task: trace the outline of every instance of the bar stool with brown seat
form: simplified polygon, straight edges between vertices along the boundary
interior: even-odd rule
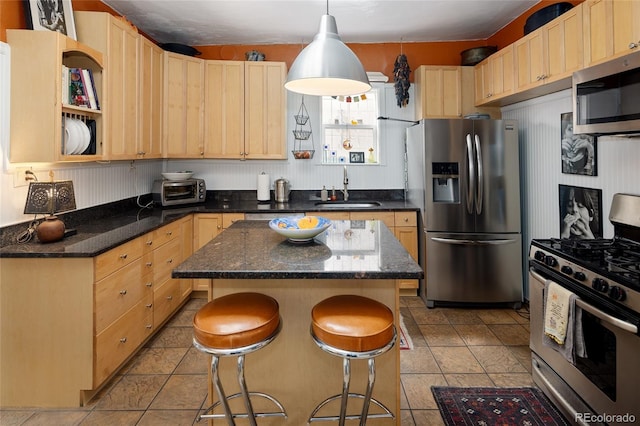
[[[244,373],[244,359],[246,354],[256,351],[271,343],[279,333],[281,326],[278,303],[273,297],[258,293],[236,293],[220,297],[204,305],[195,315],[193,320],[194,346],[199,350],[212,356],[211,367],[212,381],[219,398],[219,400],[201,414],[197,420],[206,419],[224,418],[229,426],[235,426],[235,418],[247,418],[252,426],[256,426],[256,418],[261,417],[287,416],[283,406],[273,397],[264,393],[247,391]],[[220,357],[237,356],[237,370],[240,392],[226,397],[218,372]],[[278,411],[255,413],[251,401],[251,397],[259,397],[267,399],[277,406]],[[247,413],[233,413],[229,405],[229,400],[241,396]],[[224,413],[219,414],[212,413],[221,404]]]
[[[384,405],[372,397],[375,380],[375,358],[391,349],[396,341],[396,332],[393,313],[386,305],[372,299],[356,295],[339,295],[325,299],[314,306],[312,310],[311,334],[316,344],[325,352],[343,358],[343,386],[342,393],[327,398],[315,408],[308,419],[308,423],[316,421],[338,421],[340,426],[344,425],[346,420],[360,419],[360,426],[365,426],[368,419],[377,418],[394,418],[394,414]],[[349,393],[351,368],[349,363],[353,360],[368,360],[368,381],[365,394]],[[317,416],[318,412],[327,404],[338,399],[341,400],[340,412],[338,416]],[[363,398],[362,410],[359,414],[347,415],[347,405],[349,398]],[[385,411],[381,413],[368,413],[371,402]]]

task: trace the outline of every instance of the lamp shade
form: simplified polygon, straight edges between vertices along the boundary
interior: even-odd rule
[[[297,57],[291,67],[284,87],[290,91],[303,94],[319,96],[344,96],[364,93],[371,89],[370,83],[363,67],[356,55],[342,41],[338,34],[335,18],[330,15],[323,15],[321,19],[320,28],[313,40]]]
[[[52,214],[72,210],[76,208],[75,196],[72,181],[45,182],[30,182],[24,213],[27,214]]]

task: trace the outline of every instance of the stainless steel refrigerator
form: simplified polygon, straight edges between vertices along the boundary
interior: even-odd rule
[[[407,129],[406,149],[407,161],[407,199],[420,207],[424,234],[420,245],[421,263],[425,269],[425,280],[419,291],[428,307],[450,304],[512,304],[515,308],[521,305],[523,287],[520,194],[520,174],[518,129],[516,120],[426,119]]]

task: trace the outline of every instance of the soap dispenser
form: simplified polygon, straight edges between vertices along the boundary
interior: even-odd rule
[[[328,199],[328,192],[325,186],[323,185],[321,192],[321,201],[327,201]]]

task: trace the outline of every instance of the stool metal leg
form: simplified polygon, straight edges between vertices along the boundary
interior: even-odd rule
[[[219,357],[215,355],[212,355],[211,371],[212,373],[214,385],[224,411],[224,415],[226,419],[229,426],[235,426],[235,422],[224,391],[218,373]]]
[[[240,389],[247,413],[249,421],[251,426],[257,426],[255,416],[250,398],[247,390],[244,372],[244,355],[239,355],[237,362],[238,374],[238,378]]]
[[[344,357],[343,362],[343,389],[342,393],[340,413],[339,420],[339,426],[344,426],[345,424],[348,396],[349,396],[350,376],[350,359]]]
[[[373,387],[375,383],[375,359],[371,357],[368,361],[368,382],[364,399],[361,417],[360,422],[360,426],[366,426],[366,422],[368,414],[370,404],[371,400]]]

